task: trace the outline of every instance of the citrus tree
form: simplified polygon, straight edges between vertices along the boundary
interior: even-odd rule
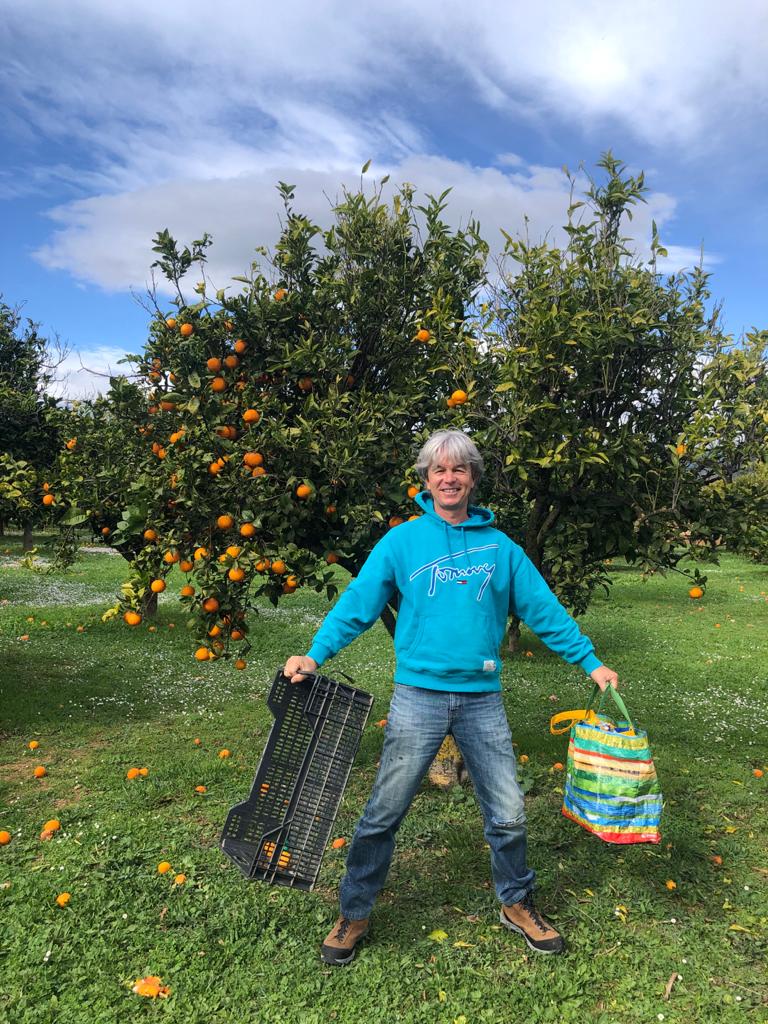
[[[716,316],[706,315],[707,277],[699,270],[664,278],[656,271],[655,258],[665,255],[654,226],[650,263],[633,255],[622,235],[623,225],[646,191],[642,175],[632,176],[608,153],[599,163],[606,176],[570,206],[565,247],[507,237],[505,269],[486,310],[487,368],[479,378],[490,383],[488,391],[469,405],[468,420],[490,454],[490,481],[503,525],[516,537],[566,605],[578,613],[585,610],[596,587],[610,585],[605,563],[620,556],[648,571],[675,568],[684,556],[705,557],[713,551],[715,534],[701,527],[696,537],[705,544],[694,547],[683,535],[701,517],[701,484],[696,466],[687,456],[686,434],[706,394],[699,369],[721,343]],[[696,567],[690,574],[694,583],[705,581]]]
[[[109,542],[135,554],[122,608],[127,623],[138,625],[147,593],[162,593],[174,566],[185,576],[180,595],[189,607],[200,660],[232,654],[241,668],[248,648],[248,617],[258,596],[275,602],[305,585],[335,593],[333,564],[355,574],[381,534],[414,513],[415,479],[409,475],[417,442],[428,431],[451,422],[473,385],[478,352],[467,325],[485,274],[486,247],[474,224],[454,232],[442,220],[445,195],[417,206],[412,188],[405,187],[387,204],[381,190],[345,192],[333,211],[333,225],[324,232],[293,209],[293,187],[281,184],[286,219],[274,250],[263,249],[235,295],[211,291],[204,274],[208,236],[181,248],[166,231],[156,237],[157,264],[176,292],[173,310],[157,310],[144,352],[131,357],[146,398],[141,409],[132,408],[121,422],[121,436],[142,439],[118,522],[110,527]],[[199,278],[193,303],[182,294],[183,278],[193,269]],[[393,608],[384,617],[391,629]]]

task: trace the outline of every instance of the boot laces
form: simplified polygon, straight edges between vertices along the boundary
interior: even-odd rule
[[[528,913],[533,922],[542,932],[546,932],[548,928],[534,905],[532,894],[528,893],[521,902],[522,906]]]
[[[351,924],[350,919],[342,918],[337,931],[337,941],[343,942],[345,938]]]

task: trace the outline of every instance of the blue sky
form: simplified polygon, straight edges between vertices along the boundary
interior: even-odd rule
[[[371,174],[414,183],[423,193],[452,188],[448,216],[455,224],[475,215],[492,247],[501,248],[500,227],[515,235],[527,215],[534,238],[557,230],[564,220],[568,186],[560,167],[593,169],[601,153],[609,148],[633,170],[645,170],[650,193],[630,226],[639,254],[646,252],[654,217],[670,254],[667,270],[695,264],[702,246],[715,300],[722,301],[725,328],[737,337],[754,326],[768,328],[766,300],[768,217],[768,7],[761,0],[646,2],[634,5],[554,0],[534,5],[501,0],[394,0],[376,6],[337,0],[266,3],[133,0],[130,5],[91,0],[0,1],[0,293],[73,348],[60,388],[73,396],[93,392],[105,383],[79,367],[105,372],[125,353],[141,351],[149,315],[134,299],[148,288],[152,234],[166,226],[182,240],[213,234],[209,276],[218,288],[249,266],[255,246],[276,241],[279,209],[273,184],[282,179],[298,185],[296,207],[326,224],[329,200],[343,184],[356,185],[362,164],[372,158]]]

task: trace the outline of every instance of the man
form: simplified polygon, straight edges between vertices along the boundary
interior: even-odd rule
[[[522,935],[531,949],[548,954],[564,952],[564,940],[533,906],[534,872],[527,866],[524,801],[517,779],[511,736],[501,698],[499,651],[509,614],[514,613],[567,662],[577,664],[603,689],[618,682],[616,673],[599,663],[591,643],[563,608],[522,549],[494,527],[490,510],[469,504],[483,469],[482,459],[474,443],[460,431],[438,431],[423,445],[415,467],[426,489],[415,499],[426,514],[385,534],[321,625],[306,656],[291,656],[283,671],[294,683],[316,669],[374,623],[395,591],[401,595],[394,641],[396,657],[395,684],[378,773],[370,797],[352,839],[340,888],[340,916],[321,948],[322,961],[335,966],[352,962],[358,942],[366,935],[373,903],[386,878],[394,849],[396,833],[427,770],[446,736],[452,733],[461,751],[481,808],[502,925]]]

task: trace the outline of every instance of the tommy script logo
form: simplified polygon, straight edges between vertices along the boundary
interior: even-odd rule
[[[466,552],[456,552],[445,555],[418,568],[409,576],[410,582],[426,571],[430,574],[428,596],[434,596],[438,582],[442,583],[451,582],[466,583],[471,576],[485,576],[477,595],[477,601],[481,600],[485,590],[496,568],[495,563],[486,562],[462,568],[444,563],[463,557]],[[499,544],[490,544],[467,549],[466,555],[485,551],[498,549]]]

